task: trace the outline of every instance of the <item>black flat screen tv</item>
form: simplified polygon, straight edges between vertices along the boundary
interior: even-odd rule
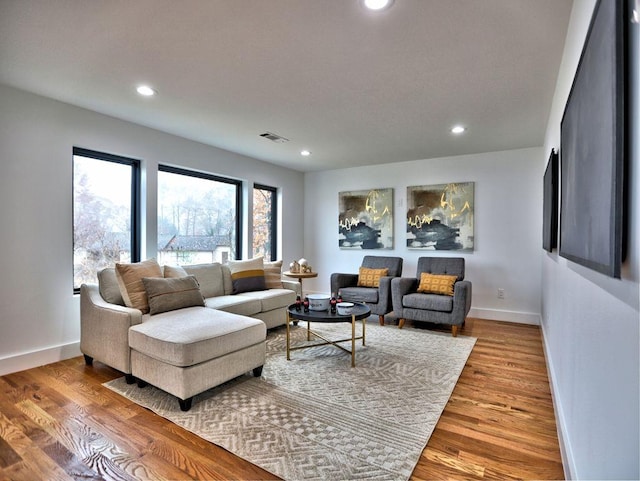
[[[552,149],[545,172],[543,180],[543,248],[550,252],[557,247],[558,239],[558,195],[559,191],[558,186],[558,155],[554,148]]]
[[[580,59],[561,122],[561,167],[560,238],[559,255],[565,258],[611,277],[620,278],[625,249],[624,176],[626,141],[625,91],[626,87],[626,0],[599,0],[596,4]]]

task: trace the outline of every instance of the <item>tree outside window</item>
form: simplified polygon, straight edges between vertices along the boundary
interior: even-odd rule
[[[235,259],[238,252],[239,234],[238,217],[240,197],[240,182],[233,180],[161,165],[158,174],[158,260],[160,264],[181,265],[217,262],[223,263],[229,259]]]
[[[253,191],[253,257],[263,255],[266,261],[274,261],[277,257],[276,231],[277,197],[277,189],[272,187],[255,184]]]
[[[97,283],[97,271],[107,267],[113,267],[116,262],[130,262],[139,260],[139,243],[137,239],[137,202],[139,162],[136,160],[74,147],[73,154],[73,239],[74,291],[78,292],[82,283]]]

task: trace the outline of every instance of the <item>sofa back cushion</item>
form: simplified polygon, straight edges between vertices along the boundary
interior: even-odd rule
[[[206,298],[221,296],[225,294],[222,268],[221,264],[216,262],[216,263],[182,266],[182,270],[188,275],[193,275],[198,281],[202,295]],[[181,277],[184,275],[178,275],[175,277]],[[167,276],[165,271],[165,278]]]
[[[460,257],[425,257],[427,256],[418,258],[416,278],[420,279],[422,273],[441,275],[455,275],[458,281],[464,280],[465,274],[465,259]]]
[[[403,262],[403,258],[399,257],[385,256],[376,256],[368,255],[363,257],[363,260],[361,266],[366,268],[375,269],[387,268],[388,270],[387,276],[398,277],[402,275]]]
[[[112,304],[116,304],[121,306],[125,306],[116,277],[115,268],[112,267],[108,268],[104,268],[97,273],[99,291],[102,298],[107,302]]]

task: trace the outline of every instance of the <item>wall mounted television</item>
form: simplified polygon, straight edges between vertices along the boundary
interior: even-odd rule
[[[552,149],[545,172],[543,180],[543,248],[550,252],[558,246],[558,196],[559,192],[558,183],[558,161],[558,155],[554,148]]]
[[[560,217],[560,256],[612,277],[620,278],[625,246],[624,178],[626,141],[625,91],[626,87],[626,31],[627,27],[626,0],[597,0],[580,59],[561,122],[561,194]]]

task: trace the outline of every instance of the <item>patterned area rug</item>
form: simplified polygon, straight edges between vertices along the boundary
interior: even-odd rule
[[[450,396],[476,340],[472,338],[408,328],[400,330],[394,326],[380,326],[375,322],[366,325],[366,346],[357,340],[356,367],[350,368],[350,354],[331,346],[317,347],[291,352],[291,361],[286,360],[286,332],[284,327],[269,332],[267,340],[267,359],[261,379],[248,374],[196,396],[189,412],[181,412],[176,398],[150,386],[143,389],[125,383],[124,378],[105,383],[107,387],[194,433],[286,480],[405,480],[409,478]],[[345,323],[313,325],[322,334],[334,339],[349,337],[351,326]],[[297,346],[306,342],[306,323],[302,322],[292,330],[293,341]]]

